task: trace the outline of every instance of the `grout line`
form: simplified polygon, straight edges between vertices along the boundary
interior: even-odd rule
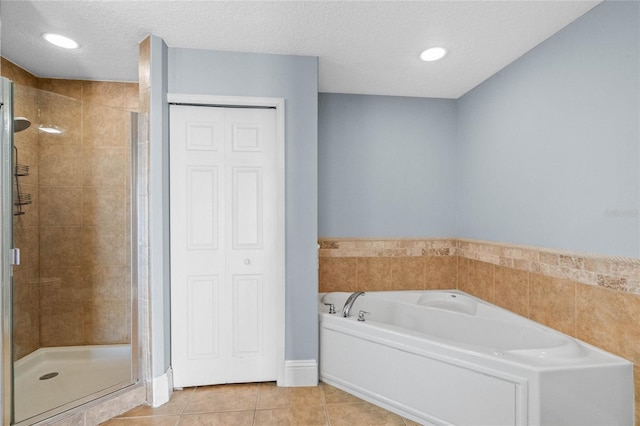
[[[331,426],[331,422],[328,411],[327,407],[325,390],[325,386],[320,383],[318,383],[322,396],[323,408],[326,420],[326,422],[327,426]]]
[[[258,384],[254,406],[253,413],[252,422],[252,426],[255,425],[257,412],[257,404],[262,385],[260,384]]]

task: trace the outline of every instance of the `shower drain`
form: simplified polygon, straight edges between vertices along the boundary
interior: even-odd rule
[[[57,372],[53,372],[42,375],[39,379],[40,380],[47,380],[55,377],[58,376],[59,373]]]

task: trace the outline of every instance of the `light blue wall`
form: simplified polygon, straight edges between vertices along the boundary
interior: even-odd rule
[[[168,89],[170,93],[265,97],[285,98],[286,169],[286,360],[318,359],[317,312],[317,124],[318,86],[317,57],[309,57],[242,53],[189,49],[169,48]]]
[[[167,46],[161,38],[152,35],[150,39],[150,61],[151,79],[149,123],[149,183],[148,187],[149,199],[149,234],[149,260],[151,327],[152,377],[160,377],[166,372],[170,364],[170,272],[168,259],[170,255],[169,230],[168,161],[168,123],[167,84]]]
[[[319,98],[319,235],[323,237],[450,237],[455,236],[455,159],[456,109],[454,100],[320,93]]]
[[[458,235],[462,237],[613,255],[636,257],[640,256],[640,230],[638,212],[640,205],[640,108],[640,24],[639,2],[604,2],[460,99],[458,103]]]

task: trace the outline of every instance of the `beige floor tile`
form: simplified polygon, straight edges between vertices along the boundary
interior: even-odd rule
[[[272,383],[264,383],[259,386],[256,409],[269,409],[324,404],[324,398],[322,390],[319,386],[307,387],[279,387]]]
[[[361,399],[348,393],[341,390],[330,385],[325,383],[321,383],[321,387],[323,391],[325,399],[326,404],[347,403],[351,403],[364,402]]]
[[[169,401],[161,406],[155,408],[147,405],[139,406],[120,415],[121,418],[126,417],[152,416],[165,415],[180,415],[184,410],[191,397],[194,395],[195,388],[186,388],[188,389],[174,391]]]
[[[214,413],[210,413],[187,415],[183,415],[180,419],[179,426],[252,426],[253,423],[254,413],[253,409],[248,411],[233,411]]]
[[[329,424],[326,415],[324,405],[316,405],[314,406],[295,407],[263,410],[256,410],[254,422],[254,426],[283,426],[287,425],[294,426],[325,426]]]
[[[378,425],[393,426],[405,426],[403,419],[399,416],[367,402],[361,403],[337,404],[331,404],[326,406],[327,411],[331,426],[349,426],[353,425],[368,426]]]
[[[192,413],[215,412],[227,411],[255,410],[259,384],[229,384],[227,385],[218,385],[214,386],[198,387],[189,401],[184,411],[185,414]]]
[[[176,426],[180,418],[179,416],[158,416],[154,417],[148,417],[126,418],[116,418],[101,424],[104,426]]]

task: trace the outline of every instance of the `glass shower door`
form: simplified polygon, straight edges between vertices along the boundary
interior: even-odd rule
[[[0,109],[2,120],[2,131],[0,135],[0,184],[1,188],[0,211],[1,224],[0,229],[0,256],[3,260],[0,264],[0,302],[1,324],[0,354],[1,358],[0,386],[2,387],[0,406],[2,418],[2,424],[8,425],[12,423],[12,390],[13,386],[12,373],[12,296],[11,292],[12,286],[12,265],[4,259],[9,259],[13,249],[12,212],[13,208],[12,179],[13,115],[13,85],[7,78],[0,78]]]
[[[3,395],[12,395],[13,419],[2,424],[30,425],[132,384],[135,380],[135,329],[133,325],[135,298],[131,251],[132,182],[131,163],[132,135],[127,129],[135,129],[129,110],[35,88],[13,84],[13,109],[7,122],[10,133],[2,133],[10,141],[3,148],[3,203],[3,229],[22,250],[21,264],[9,270],[12,280],[3,299],[12,302],[2,314],[9,315],[4,332],[3,359],[13,368],[4,370],[13,381],[3,384]]]

